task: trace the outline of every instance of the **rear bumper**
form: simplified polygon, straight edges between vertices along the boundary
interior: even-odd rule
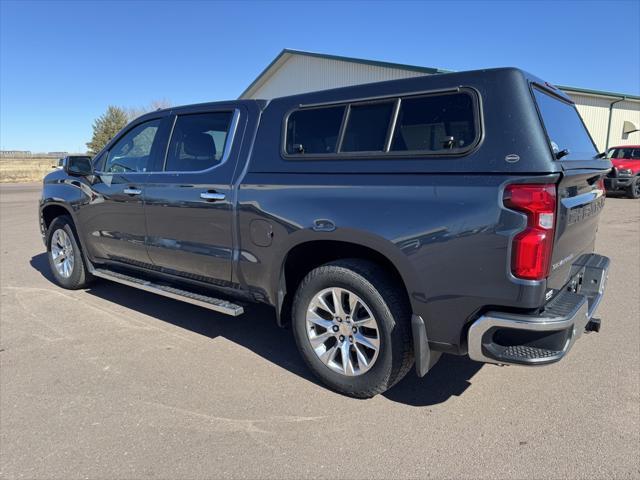
[[[623,190],[628,188],[632,183],[634,177],[605,177],[604,181],[605,183],[605,189],[609,191]]]
[[[609,265],[609,258],[591,253],[582,257],[573,265],[574,273],[566,288],[549,301],[538,315],[528,315],[503,312],[489,312],[478,319],[471,325],[468,334],[468,349],[470,358],[477,361],[489,363],[523,365],[542,365],[556,362],[564,357],[585,330],[599,330],[599,322],[593,316],[604,294]]]

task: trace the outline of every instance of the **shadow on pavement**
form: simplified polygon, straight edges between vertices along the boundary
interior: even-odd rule
[[[271,362],[317,385],[321,385],[306,367],[298,353],[290,330],[276,327],[274,309],[265,305],[247,304],[245,315],[233,318],[192,305],[108,281],[98,280],[85,292],[89,294],[139,312],[212,339],[221,336],[250,350]],[[414,406],[427,406],[445,402],[452,396],[458,396],[468,388],[470,379],[483,365],[464,357],[444,355],[430,373],[424,378],[418,378],[413,368],[401,382],[383,395],[389,400]],[[30,265],[53,283],[46,252],[32,257]]]
[[[636,199],[631,199],[628,197],[626,192],[622,191],[618,191],[614,192],[607,192],[606,195],[606,199],[614,199],[618,200],[623,199],[630,200],[634,200]]]
[[[466,356],[450,355],[444,354],[428,374],[420,379],[413,370],[393,388],[383,394],[389,400],[413,406],[428,406],[443,403],[453,396],[459,396],[472,384],[468,381],[482,368],[483,364],[471,360]]]
[[[30,265],[36,270],[44,277],[51,282],[56,283],[50,269],[47,253],[41,253],[31,258]]]

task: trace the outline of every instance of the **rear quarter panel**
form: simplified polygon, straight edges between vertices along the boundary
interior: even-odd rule
[[[240,281],[271,304],[275,302],[280,271],[287,254],[295,246],[311,240],[331,240],[348,242],[369,247],[386,256],[398,269],[408,290],[414,313],[421,315],[426,321],[430,343],[449,349],[460,343],[464,324],[477,312],[489,304],[533,309],[543,303],[544,282],[524,282],[511,277],[509,270],[509,238],[524,226],[524,216],[501,207],[501,193],[506,177],[498,175],[309,175],[247,174],[238,194],[240,241]],[[274,236],[270,245],[262,246],[252,238],[252,228],[256,220],[269,223]],[[334,231],[314,231],[316,221],[334,224]]]

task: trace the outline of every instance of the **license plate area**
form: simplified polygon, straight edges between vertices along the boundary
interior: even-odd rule
[[[608,271],[610,260],[606,257],[595,254],[588,254],[580,257],[572,266],[572,272],[571,279],[567,285],[567,290],[587,297],[588,303],[588,316],[591,317],[593,313],[604,293],[608,276]]]

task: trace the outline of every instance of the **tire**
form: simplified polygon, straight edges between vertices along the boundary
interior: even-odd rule
[[[49,226],[46,239],[47,249],[47,254],[51,271],[57,284],[66,289],[81,289],[87,287],[93,279],[92,275],[88,271],[79,244],[72,219],[65,214],[54,219]],[[70,260],[66,264],[66,269],[64,260]]]
[[[312,270],[301,282],[294,297],[292,309],[292,328],[297,346],[305,362],[316,376],[331,389],[354,398],[369,398],[387,390],[404,377],[414,363],[410,325],[411,309],[403,291],[391,281],[387,272],[375,263],[358,259],[346,259],[329,263]],[[343,299],[342,311],[336,316],[334,293]],[[352,359],[345,364],[342,352],[348,347],[347,357]],[[377,341],[377,349],[369,349],[367,343],[375,347]],[[349,307],[352,300],[356,308]],[[326,343],[319,344],[325,337]],[[345,340],[340,343],[340,335]]]
[[[636,176],[630,186],[628,187],[627,192],[627,196],[630,198],[635,199],[640,198],[640,176]]]

